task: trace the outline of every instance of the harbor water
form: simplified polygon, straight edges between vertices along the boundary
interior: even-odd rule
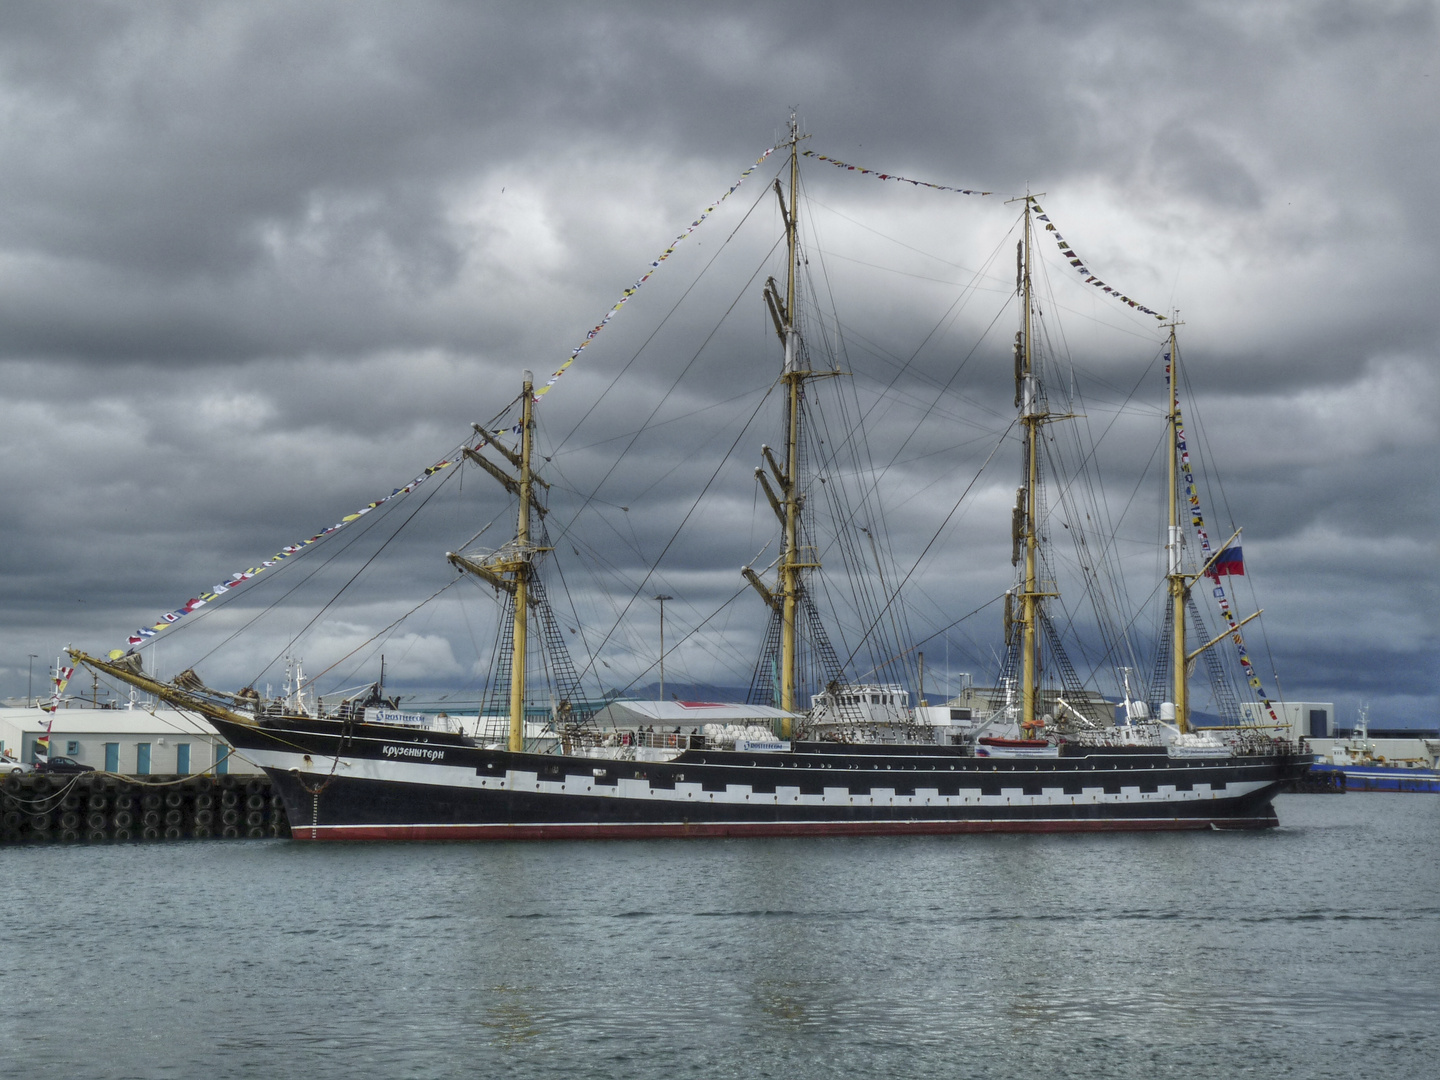
[[[1440,1056],[1440,798],[1417,795],[1282,795],[1279,830],[1245,833],[329,846],[276,839],[0,848],[5,986],[0,1043],[4,1074],[18,1078],[123,1077],[805,1077],[1434,1077]]]

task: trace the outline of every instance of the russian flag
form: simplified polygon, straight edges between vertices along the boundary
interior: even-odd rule
[[[1220,575],[1245,576],[1241,545],[1234,545],[1223,549],[1205,575],[1218,582]]]

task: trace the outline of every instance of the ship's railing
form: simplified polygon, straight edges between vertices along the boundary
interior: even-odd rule
[[[703,748],[706,744],[705,736],[697,732],[682,731],[678,732],[629,731],[619,733],[623,736],[633,736],[635,745],[659,749],[678,749]]]
[[[621,729],[607,732],[584,731],[565,734],[563,741],[573,749],[626,747],[681,750],[705,748],[708,744],[706,738],[702,733],[691,731],[657,731]]]
[[[1309,754],[1301,744],[1291,740],[1272,736],[1266,732],[1252,729],[1220,728],[1207,728],[1206,731],[1218,734],[1232,756],[1240,757],[1282,755]],[[1165,741],[1160,734],[1158,726],[1147,725],[1143,727],[1138,725],[1129,731],[1123,726],[1090,731],[1081,731],[1067,737],[1080,746],[1098,748],[1110,746],[1164,746]]]
[[[1307,753],[1299,742],[1271,735],[1263,731],[1239,729],[1240,733],[1238,737],[1230,741],[1231,750],[1237,756],[1265,756],[1279,754],[1294,755]]]

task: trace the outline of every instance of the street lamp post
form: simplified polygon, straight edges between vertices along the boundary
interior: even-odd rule
[[[674,600],[673,596],[665,594],[659,594],[653,598],[660,603],[660,642],[659,671],[660,687],[659,696],[661,701],[665,700],[664,681],[664,657],[665,653],[664,638],[664,603],[668,600]]]
[[[39,654],[27,654],[27,709],[33,705],[33,659],[37,658]]]

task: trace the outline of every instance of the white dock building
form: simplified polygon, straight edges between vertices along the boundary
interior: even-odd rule
[[[253,775],[261,770],[237,755],[213,730],[192,715],[165,708],[62,708],[55,713],[50,742],[50,755],[68,757],[99,770],[127,775],[212,773]],[[37,707],[25,708],[0,708],[0,749],[22,762],[33,762],[35,741],[44,734],[51,717]]]

